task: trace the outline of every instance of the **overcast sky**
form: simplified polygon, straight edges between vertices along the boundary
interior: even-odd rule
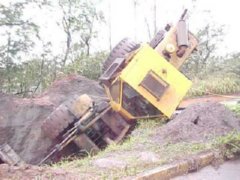
[[[223,55],[227,53],[235,52],[239,51],[238,45],[240,41],[240,24],[238,18],[240,16],[239,1],[235,0],[197,0],[194,7],[191,0],[157,0],[157,20],[158,28],[163,27],[166,23],[171,22],[173,23],[177,21],[184,8],[188,8],[191,14],[189,18],[189,29],[195,33],[208,22],[217,25],[225,25],[225,29],[226,35],[219,51]],[[137,20],[135,23],[134,15],[133,0],[99,0],[100,2],[97,6],[99,11],[103,11],[107,22],[111,21],[112,41],[113,46],[119,41],[125,37],[130,37],[134,39],[135,35],[134,27],[136,23],[137,34],[136,36],[138,41],[144,42],[149,40],[146,22],[147,21],[152,29],[153,25],[153,17],[152,4],[153,0],[139,0],[139,4],[137,8]],[[30,17],[38,23],[41,27],[41,35],[44,40],[53,42],[53,52],[57,54],[59,52],[64,50],[64,45],[65,37],[63,31],[60,26],[56,24],[56,21],[61,22],[61,11],[51,7],[46,7],[40,11],[38,11],[34,8],[30,8],[25,12],[26,16]],[[93,49],[98,50],[109,50],[109,30],[106,24],[103,24],[97,28],[100,30],[98,39],[94,41]],[[111,14],[109,17],[109,2],[111,2]],[[0,3],[7,3],[7,0],[0,0]],[[55,6],[57,1],[53,0],[52,1]],[[204,13],[204,11],[210,11],[210,13]],[[41,52],[41,46],[37,49]]]
[[[198,0],[195,4],[196,7],[193,7],[191,0],[157,0],[157,20],[159,28],[163,26],[168,22],[176,22],[178,19],[184,8],[188,8],[192,15],[189,18],[189,26],[190,30],[196,33],[198,29],[204,26],[207,22],[211,22],[216,25],[225,25],[225,29],[226,35],[221,50],[228,52],[239,51],[240,35],[240,24],[238,18],[240,15],[240,1],[234,0]],[[132,5],[132,1],[128,0],[112,0],[112,14],[111,18],[112,24],[112,41],[114,45],[123,37],[127,36],[134,37],[134,15]],[[151,17],[152,11],[148,9],[151,1],[141,1],[143,2],[138,8],[137,14],[139,15],[138,22],[138,40],[147,40],[147,34],[146,27],[143,16]],[[210,11],[210,13],[204,13],[204,11]]]

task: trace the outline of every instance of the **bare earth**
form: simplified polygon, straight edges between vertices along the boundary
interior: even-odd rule
[[[187,108],[180,114],[171,121],[164,126],[158,129],[156,134],[153,138],[159,143],[163,144],[164,143],[189,142],[204,142],[215,137],[221,136],[234,130],[240,130],[240,119],[234,115],[231,111],[221,104],[213,102],[206,102],[202,103],[198,103],[191,105]]]
[[[45,179],[53,178],[60,179],[86,179],[97,178],[96,171],[103,172],[107,172],[112,169],[123,170],[129,167],[130,160],[136,163],[143,164],[147,167],[150,165],[156,165],[162,161],[164,154],[156,154],[165,144],[173,144],[181,142],[192,143],[203,143],[218,136],[224,135],[234,130],[240,131],[240,120],[229,110],[223,105],[217,103],[205,102],[191,105],[165,125],[155,127],[145,142],[134,144],[131,150],[120,151],[115,151],[105,155],[98,159],[93,158],[90,162],[89,167],[93,168],[95,176],[87,170],[83,172],[78,171],[74,166],[66,170],[58,169],[50,167],[24,166],[25,167],[13,167],[3,164],[0,165],[0,179],[32,179],[36,178]],[[80,95],[86,93],[92,96],[95,100],[99,100],[99,97],[105,97],[103,90],[97,82],[89,80],[80,76],[70,76],[66,78],[55,82],[45,93],[38,97],[30,99],[22,99],[2,94],[0,94],[0,144],[6,142],[21,156],[24,161],[31,164],[36,164],[45,156],[48,151],[55,143],[45,136],[42,132],[40,127],[43,121],[56,107],[67,99],[76,95]],[[132,137],[142,137],[142,132],[137,129],[132,132]],[[154,146],[154,153],[152,144]]]
[[[102,88],[97,82],[93,81],[81,76],[77,76],[73,75],[68,77],[61,80],[55,81],[49,89],[40,96],[35,98],[29,99],[25,98],[25,99],[9,96],[4,94],[0,94],[0,144],[7,142],[20,156],[25,162],[32,164],[36,164],[45,156],[48,151],[55,143],[43,134],[41,128],[42,123],[47,116],[58,106],[67,99],[72,97],[76,95],[80,95],[86,93],[93,97],[96,101],[100,98],[97,97],[105,97],[104,92]]]

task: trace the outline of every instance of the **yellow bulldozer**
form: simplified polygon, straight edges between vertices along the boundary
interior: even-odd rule
[[[196,38],[188,30],[186,19],[186,9],[175,26],[167,25],[163,30],[159,31],[152,41],[148,43],[137,44],[129,39],[123,39],[111,52],[109,56],[103,65],[104,72],[99,79],[105,90],[107,97],[100,101],[96,102],[86,94],[82,95],[62,104],[46,119],[42,125],[42,130],[48,137],[58,142],[40,163],[41,164],[50,159],[54,155],[72,142],[81,149],[90,153],[95,153],[109,144],[120,142],[132,128],[138,119],[162,117],[170,118],[191,86],[191,81],[178,70],[195,49],[198,43]]]

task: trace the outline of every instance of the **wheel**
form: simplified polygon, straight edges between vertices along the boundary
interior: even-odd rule
[[[128,38],[124,38],[126,39],[121,40],[112,50],[110,53],[110,54],[103,64],[103,72],[107,70],[108,68],[113,62],[116,58],[121,58],[125,57],[125,55],[135,50],[139,47],[139,44],[135,43],[135,42]]]
[[[71,114],[65,104],[62,104],[47,117],[44,121],[41,127],[45,135],[49,137],[50,139],[54,139],[57,137],[74,121],[75,117],[72,113]]]

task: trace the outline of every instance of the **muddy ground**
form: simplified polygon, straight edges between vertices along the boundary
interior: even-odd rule
[[[21,179],[25,177],[32,179],[46,174],[50,176],[58,179],[86,177],[87,178],[92,176],[98,178],[103,174],[112,170],[113,174],[121,173],[127,169],[131,170],[130,175],[132,172],[131,166],[134,166],[134,171],[138,172],[139,163],[142,168],[154,167],[168,160],[166,157],[170,154],[183,156],[185,152],[175,153],[176,147],[181,150],[183,143],[206,143],[215,138],[226,134],[235,130],[240,132],[240,119],[223,105],[217,103],[206,102],[195,104],[190,106],[165,125],[158,124],[154,127],[148,128],[148,126],[134,130],[131,135],[135,140],[131,143],[120,150],[115,150],[104,153],[90,159],[86,165],[79,161],[80,167],[75,163],[69,164],[67,170],[52,169],[32,166],[19,168],[6,165],[0,165],[0,177],[10,178],[13,173]],[[50,88],[40,96],[32,99],[22,99],[2,94],[0,94],[0,143],[7,142],[21,157],[26,163],[36,164],[41,160],[54,143],[43,134],[40,127],[43,121],[56,107],[67,99],[76,95],[87,93],[97,100],[104,95],[103,89],[95,82],[80,76],[71,76],[64,79],[54,82]],[[172,150],[173,145],[181,143]],[[166,153],[166,147],[170,149]]]
[[[0,94],[0,144],[7,143],[14,149],[25,162],[33,164],[37,164],[46,154],[50,148],[54,145],[54,142],[44,135],[41,129],[42,123],[47,116],[60,104],[66,100],[76,95],[80,95],[86,93],[96,100],[100,99],[97,97],[105,97],[104,92],[100,85],[96,82],[83,77],[79,76],[72,75],[61,80],[56,81],[52,84],[48,90],[44,92],[41,96],[29,99],[25,98],[24,99],[6,95],[4,94]]]
[[[158,129],[154,137],[155,141],[160,144],[170,143],[185,142],[206,142],[210,139],[227,134],[228,133],[233,130],[240,131],[240,119],[228,109],[223,105],[218,103],[212,102],[206,102],[202,103],[197,103],[189,106],[185,110],[164,126]]]
[[[44,167],[40,167],[29,165],[18,167],[10,166],[6,164],[0,164],[0,176],[1,180],[17,179],[18,180],[24,179],[27,180],[32,179],[36,180],[37,179],[42,180],[55,179],[59,180],[72,179],[80,179],[80,177],[84,177],[88,180],[89,176],[83,174],[79,174],[75,173],[72,171],[65,171],[61,169],[55,169]]]
[[[240,132],[240,119],[232,112],[223,105],[217,103],[207,102],[205,103],[201,103],[193,104],[166,124],[162,124],[157,120],[151,122],[151,120],[140,121],[139,125],[121,145],[113,145],[95,156],[82,160],[76,160],[69,162],[64,162],[57,165],[57,167],[63,168],[65,170],[70,170],[75,169],[75,172],[82,174],[89,175],[94,179],[132,179],[135,175],[164,164],[173,163],[179,160],[195,158],[198,153],[213,151],[216,155],[216,164],[220,163],[222,158],[220,154],[224,154],[221,150],[222,146],[215,144],[217,139],[234,131]]]

